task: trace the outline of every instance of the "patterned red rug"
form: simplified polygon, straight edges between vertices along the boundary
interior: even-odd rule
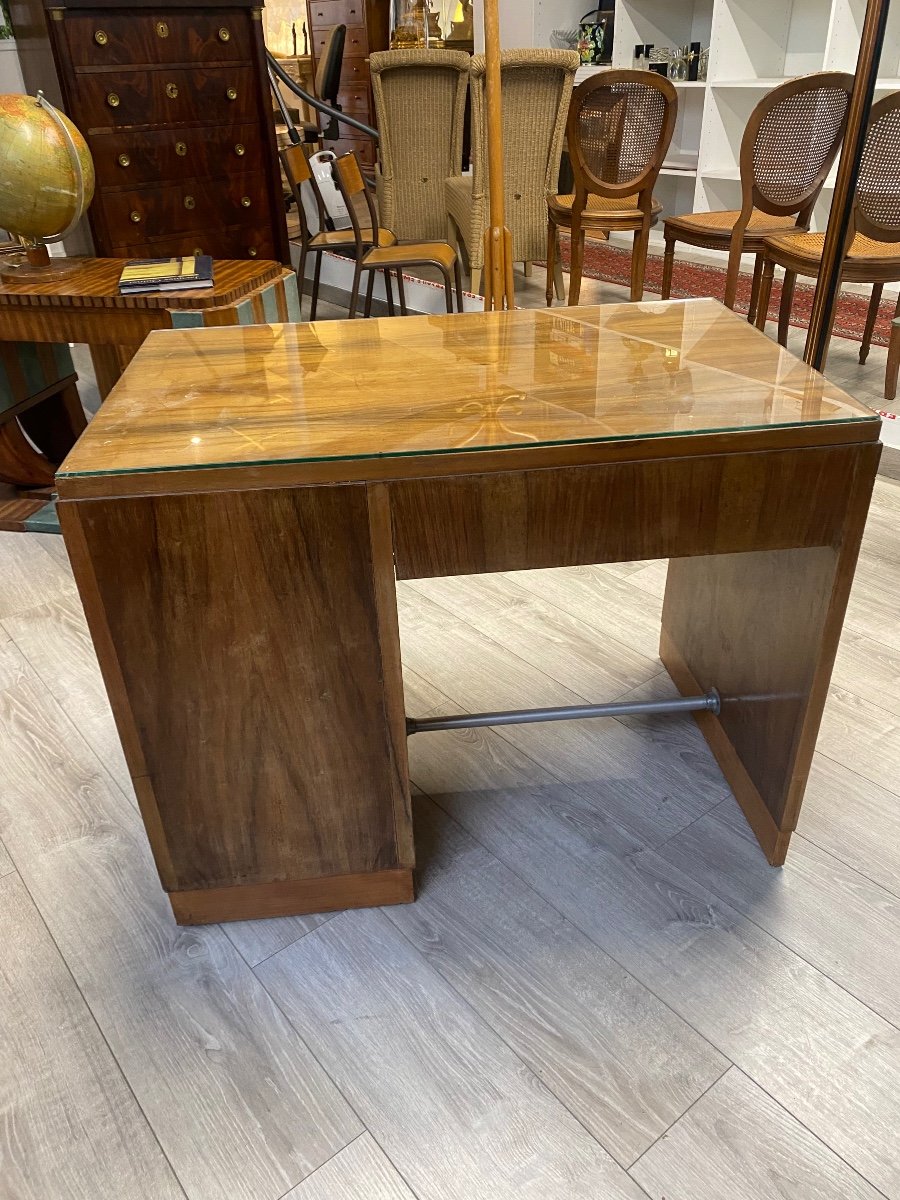
[[[671,295],[676,298],[711,296],[721,298],[724,293],[726,268],[682,261],[676,257]],[[604,243],[587,241],[585,253],[584,277],[627,286],[630,282],[630,251]],[[834,330],[836,336],[861,342],[869,303],[868,296],[843,291],[839,301]],[[791,324],[799,328],[807,328],[814,294],[814,286],[798,280],[795,289]],[[895,307],[894,299],[885,299],[881,305],[872,340],[872,345],[887,346]],[[661,290],[663,260],[661,256],[650,254],[647,259],[645,286],[647,292],[659,294]],[[739,279],[736,309],[747,313],[752,282],[750,273],[742,273]],[[777,322],[782,288],[776,279],[769,308],[769,320]],[[569,269],[569,239],[564,236],[561,241],[563,267]]]

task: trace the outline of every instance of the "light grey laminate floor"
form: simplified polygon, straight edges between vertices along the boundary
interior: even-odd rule
[[[405,907],[208,928],[176,928],[159,888],[61,540],[0,532],[0,1199],[13,1200],[759,1200],[900,1200],[900,483],[879,480],[804,813],[785,869],[768,868],[692,723],[628,720],[436,734],[410,742],[420,871],[418,903]],[[415,714],[669,692],[655,648],[665,564],[635,564],[407,583],[399,588],[408,709]]]

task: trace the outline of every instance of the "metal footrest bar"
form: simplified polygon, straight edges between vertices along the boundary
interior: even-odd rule
[[[478,727],[487,727],[606,717],[651,715],[676,715],[701,711],[706,711],[718,714],[721,708],[721,699],[717,689],[710,689],[705,695],[659,701],[627,701],[602,704],[528,709],[416,719],[407,717],[407,734]]]

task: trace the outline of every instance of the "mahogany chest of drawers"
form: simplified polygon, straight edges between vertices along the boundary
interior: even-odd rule
[[[259,7],[224,0],[181,6],[174,0],[158,5],[136,0],[127,5],[109,0],[67,0],[65,7],[47,2],[45,14],[65,110],[88,140],[95,164],[98,187],[88,215],[97,255],[108,257],[157,257],[202,252],[216,257],[290,260]]]
[[[335,25],[346,24],[346,33],[339,102],[343,111],[370,126],[376,125],[367,59],[370,52],[388,49],[390,36],[390,0],[307,0],[311,53],[317,65],[326,46],[330,32]],[[341,139],[324,142],[326,148],[340,154],[355,150],[364,166],[373,167],[375,162],[375,142],[349,127],[341,126]]]

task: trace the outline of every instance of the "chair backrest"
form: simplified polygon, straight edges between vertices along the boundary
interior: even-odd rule
[[[357,154],[351,151],[339,157],[333,164],[333,172],[334,180],[347,208],[356,244],[357,258],[362,258],[365,249],[356,201],[363,195],[368,208],[370,223],[375,238],[378,227],[378,219],[371,193],[364,179]]]
[[[575,209],[583,207],[585,195],[593,194],[617,200],[637,194],[639,207],[650,209],[653,187],[672,138],[677,111],[677,91],[668,79],[654,72],[628,69],[609,69],[591,76],[575,89],[569,110],[567,129],[568,148],[575,182]]]
[[[547,193],[557,189],[566,119],[580,57],[576,51],[535,49],[501,51],[501,88],[506,222],[512,233],[514,260],[527,262],[546,254]],[[486,63],[484,54],[471,59],[473,194],[477,197],[487,196]]]
[[[377,123],[380,134],[378,192],[382,221],[400,240],[431,240],[446,237],[445,178],[461,174],[463,130],[470,55],[460,51],[411,49],[371,53],[369,60]]]
[[[840,146],[845,128],[854,76],[838,72],[821,72],[790,80],[767,93],[752,112],[742,138],[740,161],[744,214],[756,208],[773,215],[800,215],[802,224],[807,222]]]
[[[854,212],[854,231],[879,241],[888,242],[900,241],[900,92],[895,92],[875,103],[871,108],[867,132],[859,169]]]
[[[317,64],[315,86],[317,98],[333,106],[336,104],[339,92],[346,34],[346,25],[336,25],[330,32],[322,54]]]
[[[325,229],[325,213],[324,204],[312,174],[306,154],[302,145],[293,144],[280,150],[279,155],[286,178],[298,210],[301,245],[306,249],[312,236],[305,210],[301,189],[302,183],[310,183],[318,211],[320,229]]]

